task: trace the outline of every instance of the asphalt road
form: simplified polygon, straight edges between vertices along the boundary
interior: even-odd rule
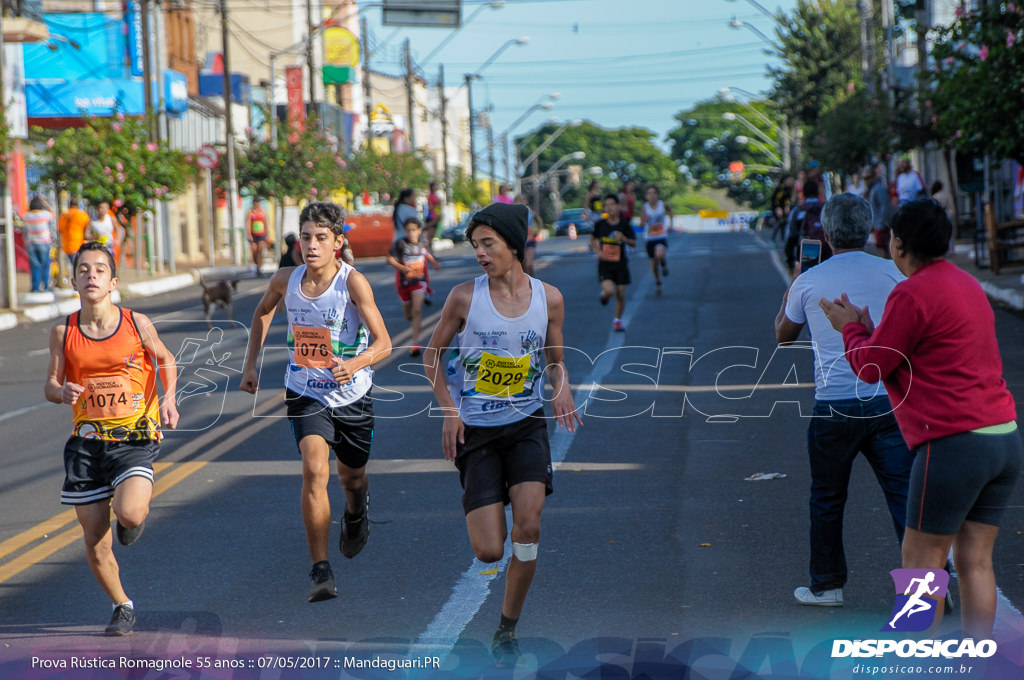
[[[232,323],[217,314],[212,335],[202,321],[198,287],[130,303],[152,318],[181,365],[181,429],[166,434],[150,518],[143,538],[131,548],[115,547],[127,593],[135,600],[139,619],[134,637],[102,638],[110,607],[86,565],[79,529],[69,509],[59,504],[62,447],[70,428],[70,410],[42,400],[48,323],[5,331],[0,342],[0,461],[0,677],[190,678],[485,677],[496,673],[487,653],[500,610],[504,570],[475,562],[466,536],[457,472],[440,456],[440,423],[427,412],[432,399],[419,363],[398,350],[375,375],[376,432],[370,461],[372,538],[353,561],[331,550],[341,598],[307,604],[309,562],[299,509],[300,463],[280,400],[285,323],[275,318],[263,363],[259,397],[237,391],[248,323],[266,281],[242,281]],[[889,570],[899,566],[899,552],[882,495],[866,463],[857,463],[847,510],[846,545],[850,575],[843,609],[799,607],[790,594],[806,582],[808,552],[806,418],[813,400],[811,362],[806,353],[777,353],[772,326],[785,285],[769,248],[753,233],[674,235],[664,297],[657,297],[644,253],[634,253],[625,334],[611,333],[611,308],[599,306],[595,263],[580,241],[557,239],[541,244],[538,275],[565,293],[567,364],[586,425],[574,436],[551,427],[556,489],[545,506],[538,572],[517,631],[524,655],[515,675],[553,677],[684,677],[684,667],[696,677],[852,677],[852,661],[827,658],[832,638],[877,638],[894,602]],[[996,548],[996,571],[1001,593],[997,631],[1018,663],[1024,641],[1024,534],[1020,486]],[[389,268],[379,261],[359,264],[371,282],[396,346],[410,344]],[[999,309],[997,323],[1007,382],[1022,401],[1022,318]],[[444,269],[432,274],[436,303],[425,311],[433,321],[450,287],[479,273],[470,249],[463,245],[443,256]],[[132,658],[192,664],[175,672],[132,667]],[[113,658],[111,669],[69,671],[58,668],[74,657],[96,665]],[[441,658],[441,671],[407,670],[399,661]],[[337,482],[330,489],[336,526],[344,502]],[[957,615],[943,622],[942,634],[956,634]],[[780,473],[784,477],[748,482],[754,473]],[[1020,677],[991,672],[958,677]]]

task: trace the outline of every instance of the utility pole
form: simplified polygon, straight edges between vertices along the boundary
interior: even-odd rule
[[[494,150],[493,127],[488,120],[487,132],[488,148],[489,174],[490,189],[493,195],[496,195],[494,186],[495,184],[495,161]]]
[[[476,166],[475,143],[474,139],[475,131],[475,117],[472,102],[472,89],[471,85],[473,78],[473,74],[465,74],[465,80],[467,92],[467,98],[469,114],[469,143],[470,165],[470,179],[474,184],[476,180]]]
[[[315,71],[313,47],[313,34],[314,28],[312,14],[312,0],[306,0],[307,29],[306,44],[306,56],[309,79],[309,103],[314,104],[316,100],[315,97]]]
[[[228,32],[227,0],[220,0],[221,28],[223,64],[224,113],[225,117],[226,143],[226,160],[228,175],[227,199],[228,215],[228,243],[231,249],[233,263],[237,266],[241,264],[240,244],[238,240],[235,228],[236,220],[235,211],[236,207],[237,187],[234,148],[234,137],[231,105],[232,93],[230,68]]]
[[[156,134],[152,93],[152,80],[150,32],[149,9],[149,0],[140,0],[142,42],[142,50],[145,118],[149,141],[154,143],[157,139]]]
[[[4,251],[2,255],[4,263],[2,288],[3,296],[0,301],[4,306],[13,311],[18,309],[15,246],[14,240],[13,207],[8,184],[6,159],[0,171],[3,180],[0,184],[0,199],[2,199],[3,217],[3,237]],[[2,10],[0,13],[0,109],[6,112],[9,110],[3,75],[5,67],[4,57],[3,28]]]
[[[859,10],[861,20],[862,76],[868,92],[874,93],[876,89],[874,45],[874,33],[873,0],[858,0]]]
[[[405,76],[406,96],[407,100],[408,118],[407,124],[408,130],[408,136],[412,153],[416,151],[415,118],[414,76],[413,65],[411,54],[410,40],[406,38],[404,45]]]
[[[370,65],[369,33],[367,21],[364,17],[360,19],[360,34],[363,52],[363,77],[364,99],[366,126],[366,138],[368,146],[371,136],[371,115],[372,107],[371,98]]]
[[[452,199],[448,164],[447,141],[447,100],[444,87],[444,70],[443,63],[439,65],[438,87],[440,103],[441,136],[442,154],[442,165],[444,176],[444,185],[445,189],[446,203],[450,203]]]

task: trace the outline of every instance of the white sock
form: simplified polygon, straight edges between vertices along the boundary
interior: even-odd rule
[[[119,606],[125,605],[132,609],[134,609],[134,605],[133,601],[130,599],[126,601],[126,602],[118,604],[114,604],[112,605],[112,609],[116,610]]]

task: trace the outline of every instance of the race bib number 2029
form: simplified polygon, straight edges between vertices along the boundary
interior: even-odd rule
[[[530,355],[517,358],[500,356],[483,351],[480,361],[479,370],[475,388],[477,392],[499,397],[507,397],[519,395],[524,391],[525,382],[530,366]]]

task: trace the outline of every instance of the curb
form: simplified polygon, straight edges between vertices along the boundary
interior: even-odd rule
[[[247,278],[252,276],[252,267],[223,266],[197,269],[187,274],[180,274],[128,284],[113,292],[111,299],[117,305],[127,298],[148,297],[196,285],[202,276],[208,280],[231,278]],[[80,309],[80,303],[77,297],[73,297],[46,304],[27,306],[17,312],[0,313],[0,331],[8,330],[16,327],[22,322],[34,323],[46,321],[70,314]]]
[[[1001,288],[990,283],[979,281],[980,285],[986,294],[992,299],[997,300],[1018,311],[1024,311],[1024,294],[1018,290],[1007,288]]]

